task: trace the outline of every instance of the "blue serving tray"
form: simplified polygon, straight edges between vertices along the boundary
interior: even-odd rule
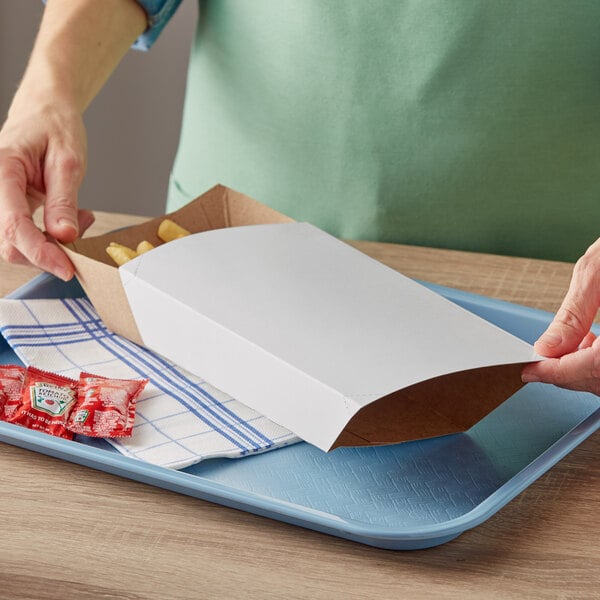
[[[597,429],[600,424],[600,398],[591,394],[571,392],[540,384],[529,384],[466,433],[390,446],[363,448],[341,448],[327,454],[305,443],[241,459],[211,459],[177,472],[120,455],[104,441],[85,438],[68,441],[0,421],[0,441],[192,496],[374,546],[392,549],[419,549],[442,544],[485,521]],[[549,313],[430,284],[424,284],[454,302],[532,343],[552,319]],[[64,283],[49,275],[41,275],[12,294],[13,298],[81,297],[83,292],[77,283]],[[0,337],[0,365],[17,361],[5,341]]]

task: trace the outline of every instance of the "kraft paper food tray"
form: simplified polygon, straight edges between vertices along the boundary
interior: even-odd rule
[[[0,421],[0,441],[188,495],[373,546],[399,550],[426,548],[444,543],[483,523],[600,427],[600,398],[591,394],[573,392],[541,384],[528,384],[467,432],[443,437],[380,447],[340,448],[328,454],[306,443],[240,459],[207,460],[178,472],[123,456],[105,442],[79,436],[76,441],[68,441]],[[427,283],[436,292],[531,343],[542,333],[553,316],[549,313]],[[75,281],[67,284],[49,275],[40,275],[10,296],[24,298],[80,297],[84,294]],[[0,364],[14,363],[18,360],[0,336]],[[531,513],[547,528],[553,524],[543,518],[544,509]],[[541,503],[550,507],[557,498],[538,499]]]
[[[111,241],[135,247],[139,241],[146,240],[155,245],[163,244],[157,235],[158,227],[165,216],[160,216],[138,225],[103,235],[81,239],[64,247],[77,270],[77,277],[85,291],[108,328],[138,343],[142,343],[114,262],[106,253],[106,248]],[[168,216],[193,233],[221,228],[260,223],[281,223],[293,221],[290,218],[244,195],[223,186],[216,186],[196,200]]]
[[[112,234],[78,241],[69,252],[81,283],[109,328],[160,353],[322,449],[401,442],[465,431],[519,389],[522,364],[537,358],[531,346],[307,223],[298,223],[237,192],[219,186],[169,217],[195,234],[163,245],[116,269],[104,252],[111,240],[133,247],[144,238],[155,243],[159,219]]]

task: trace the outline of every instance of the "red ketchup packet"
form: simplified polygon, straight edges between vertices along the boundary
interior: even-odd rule
[[[71,432],[88,436],[110,438],[131,436],[135,417],[135,410],[136,400],[147,384],[149,380],[134,380],[110,379],[87,373],[81,373],[78,385],[78,394],[76,406],[72,412],[67,425]]]
[[[0,420],[5,420],[13,415],[20,403],[21,391],[26,370],[24,367],[16,365],[0,365]]]
[[[66,424],[76,400],[77,390],[77,382],[66,377],[56,374],[43,371],[34,367],[27,367],[21,391],[19,405],[5,418],[8,422],[17,424],[67,439],[73,439],[73,434],[66,429]]]

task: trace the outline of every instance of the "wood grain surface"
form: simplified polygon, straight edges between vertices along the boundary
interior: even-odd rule
[[[313,599],[424,598],[583,599],[600,597],[600,528],[594,517],[600,505],[600,438],[596,433],[488,521],[447,544],[430,550],[398,552],[375,549],[144,485],[0,443],[0,598],[13,600],[116,599]],[[567,287],[572,266],[567,264],[355,241],[357,247],[409,276],[548,310],[556,310]],[[0,294],[4,295],[33,276],[37,271],[0,264]],[[98,213],[97,233],[140,220],[135,217]]]

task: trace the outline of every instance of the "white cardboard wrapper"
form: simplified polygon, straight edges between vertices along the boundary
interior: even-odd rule
[[[465,430],[520,387],[520,365],[538,358],[531,346],[307,223],[281,223],[217,229],[193,235],[164,245],[129,262],[118,270],[142,342],[325,451],[339,445],[381,444]]]

